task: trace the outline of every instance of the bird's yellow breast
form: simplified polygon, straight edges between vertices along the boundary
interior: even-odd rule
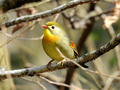
[[[45,31],[44,29],[44,34],[43,43],[43,47],[45,51],[48,55],[49,56],[53,59],[58,60],[56,61],[60,61],[64,58],[62,57],[61,56],[57,50],[56,47],[57,47],[56,43],[58,42],[59,38],[59,36],[55,36],[52,34],[51,33],[47,28]]]
[[[56,36],[51,33],[48,29],[45,29],[44,32],[44,41],[47,43],[54,43],[58,41],[59,37],[60,36]]]

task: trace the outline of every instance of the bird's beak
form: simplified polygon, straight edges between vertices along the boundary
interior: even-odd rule
[[[43,28],[47,28],[47,26],[46,25],[42,25]]]

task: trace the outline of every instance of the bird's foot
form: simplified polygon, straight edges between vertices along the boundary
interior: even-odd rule
[[[68,60],[64,59],[61,61],[60,60],[60,64],[62,65],[63,68],[64,66],[64,62]]]
[[[52,70],[50,64],[51,66],[51,64],[54,60],[53,58],[52,60],[48,62],[47,67],[47,69],[51,71]]]

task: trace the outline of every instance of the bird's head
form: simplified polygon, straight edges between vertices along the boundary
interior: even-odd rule
[[[46,25],[42,25],[42,28],[43,26],[45,33],[46,31],[54,35],[59,35],[63,33],[64,33],[64,31],[62,27],[56,22],[52,21],[48,22],[47,21]]]

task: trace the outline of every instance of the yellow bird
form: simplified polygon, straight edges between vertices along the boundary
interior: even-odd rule
[[[42,25],[42,26],[44,29],[44,36],[42,41],[43,47],[48,56],[52,58],[53,59],[52,62],[53,60],[62,61],[64,59],[61,55],[60,52],[66,57],[70,59],[74,59],[77,58],[78,54],[78,53],[76,49],[75,45],[70,39],[67,34],[64,30],[57,22],[51,21],[49,22],[47,22],[46,25]],[[59,51],[56,49],[57,47],[59,50]],[[49,63],[51,63],[50,61]]]

